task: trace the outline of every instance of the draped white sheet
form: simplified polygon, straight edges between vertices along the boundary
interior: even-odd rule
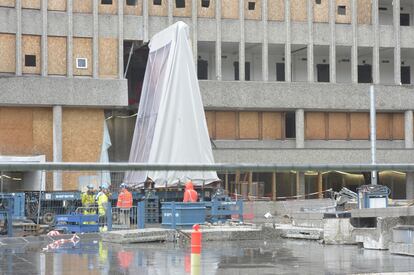
[[[150,51],[141,96],[138,113],[130,155],[128,162],[162,164],[213,164],[214,161],[206,121],[191,48],[189,38],[189,26],[182,22],[177,22],[154,36],[149,45]],[[208,184],[218,180],[216,172],[180,171],[131,171],[126,173],[124,181],[131,186],[138,187],[142,186],[147,177],[155,181],[155,187],[165,187],[175,186],[179,182],[184,182],[191,179],[195,185]]]

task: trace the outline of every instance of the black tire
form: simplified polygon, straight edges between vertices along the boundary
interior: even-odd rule
[[[42,218],[42,222],[45,224],[50,225],[54,225],[55,223],[55,213],[51,211],[47,211],[43,214]]]

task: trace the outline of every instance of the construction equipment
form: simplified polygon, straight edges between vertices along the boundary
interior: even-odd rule
[[[391,191],[387,186],[379,185],[374,185],[363,185],[358,188],[358,209],[369,208],[384,208],[388,207],[388,197]]]

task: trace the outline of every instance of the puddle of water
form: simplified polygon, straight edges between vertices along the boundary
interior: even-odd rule
[[[386,251],[365,250],[356,246],[327,246],[311,241],[278,240],[270,242],[256,241],[204,243],[201,258],[201,274],[255,274],[332,274],[380,272],[406,272],[414,270],[414,258],[403,256],[393,255]],[[191,274],[191,255],[188,247],[171,244],[158,243],[121,245],[87,241],[82,241],[75,245],[68,244],[49,252],[42,251],[43,245],[10,246],[0,248],[0,274],[136,274]]]

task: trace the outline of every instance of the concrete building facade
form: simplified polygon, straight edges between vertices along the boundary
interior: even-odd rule
[[[0,78],[0,120],[12,118],[17,120],[22,111],[28,111],[34,116],[31,128],[35,129],[34,118],[39,110],[46,113],[43,120],[49,130],[48,160],[81,161],[95,161],[96,155],[82,159],[67,146],[77,143],[66,136],[65,123],[91,138],[75,121],[82,120],[82,112],[95,112],[100,118],[87,130],[100,133],[105,110],[114,110],[114,114],[128,114],[136,109],[140,85],[134,79],[134,73],[125,71],[131,45],[143,45],[156,33],[178,20],[183,21],[191,27],[191,37],[214,155],[216,162],[312,163],[370,163],[369,122],[369,86],[374,83],[377,93],[376,104],[377,110],[378,163],[413,162],[413,128],[414,90],[412,85],[414,60],[414,4],[408,0],[98,0],[0,0],[0,73],[5,76]],[[337,175],[310,172],[306,173],[249,174],[244,177],[247,182],[265,182],[262,194],[272,197],[316,192],[331,187],[352,185],[362,179],[346,180],[357,176],[345,173]],[[111,153],[111,161],[127,161],[135,119],[114,119],[108,120],[113,145]],[[380,177],[385,185],[399,186],[397,198],[414,193],[413,176],[397,172],[384,172]],[[131,61],[138,71],[145,68],[145,58],[140,58],[139,50],[134,50]],[[24,143],[25,154],[34,154],[39,146],[35,141]],[[243,175],[224,175],[226,183],[242,181]],[[12,149],[1,154],[20,154]],[[72,121],[66,113],[75,115]]]

